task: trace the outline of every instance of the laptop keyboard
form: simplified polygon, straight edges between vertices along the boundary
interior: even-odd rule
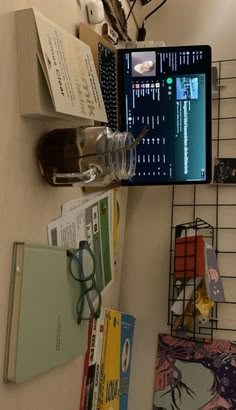
[[[116,56],[113,51],[102,44],[98,43],[98,51],[99,73],[99,79],[102,93],[105,107],[108,119],[108,123],[103,124],[109,126],[113,130],[117,130],[118,126],[118,122],[117,113],[118,112],[117,105],[117,87],[116,64]]]

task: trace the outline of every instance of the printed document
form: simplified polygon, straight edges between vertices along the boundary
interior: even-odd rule
[[[111,190],[104,193],[90,197],[88,201],[84,199],[76,200],[72,201],[65,205],[63,215],[56,220],[48,224],[48,232],[49,244],[61,247],[78,249],[81,240],[87,240],[95,256],[97,268],[96,275],[98,287],[103,290],[113,282],[114,278],[114,258],[113,235],[114,213],[114,191]],[[77,206],[78,203],[82,205]]]

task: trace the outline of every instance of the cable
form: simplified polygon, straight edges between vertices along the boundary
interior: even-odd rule
[[[161,4],[160,4],[152,11],[145,17],[143,21],[143,25],[144,25],[146,20],[152,15],[159,9],[167,2],[167,0],[163,0]]]
[[[141,27],[139,28],[137,38],[138,41],[144,41],[146,36],[146,32],[145,25],[146,20],[149,18],[164,5],[167,1],[168,0],[164,0],[148,14],[147,15],[144,19]]]
[[[132,6],[131,6],[128,14],[126,18],[126,20],[127,22],[129,18],[135,5],[137,1],[138,0],[133,0],[133,2]]]

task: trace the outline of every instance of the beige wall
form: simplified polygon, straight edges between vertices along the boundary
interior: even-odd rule
[[[133,314],[137,317],[136,324],[132,366],[132,378],[130,388],[130,410],[152,409],[152,400],[153,382],[158,332],[167,330],[166,326],[167,316],[168,274],[169,250],[169,244],[171,191],[170,187],[137,187],[129,190],[128,199],[127,219],[125,237],[123,265],[121,287],[120,308]]]
[[[146,40],[156,40],[163,39],[167,45],[205,44],[210,44],[213,48],[213,58],[215,59],[232,57],[232,53],[235,47],[235,27],[236,5],[235,0],[196,0],[167,0],[167,2],[158,12],[148,19],[146,23],[147,35]],[[143,7],[143,14],[146,14],[145,7],[151,9],[151,1],[150,5]],[[154,4],[158,4],[157,0],[153,0]]]
[[[120,308],[133,313],[137,319],[134,345],[130,391],[129,410],[151,410],[155,363],[158,332],[166,330],[168,286],[169,251],[171,187],[138,187],[129,189],[128,200],[128,207],[121,287]],[[168,0],[164,7],[147,21],[147,40],[164,40],[166,45],[203,44],[210,44],[213,49],[213,59],[231,58],[236,57],[235,39],[236,25],[236,0]],[[140,8],[139,18],[145,15],[154,3],[154,0],[151,5]]]

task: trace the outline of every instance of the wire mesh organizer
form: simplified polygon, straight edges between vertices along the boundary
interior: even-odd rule
[[[178,337],[196,340],[206,339],[210,341],[214,338],[224,338],[236,340],[236,320],[236,184],[218,184],[214,182],[208,185],[174,186],[172,190],[171,225],[169,277],[168,314],[168,324],[171,328],[171,334]],[[199,322],[195,317],[198,281],[196,273],[196,259],[193,251],[194,271],[192,281],[188,284],[189,279],[185,271],[180,282],[176,277],[176,240],[180,235],[181,231],[184,238],[188,236],[191,228],[192,238],[201,235],[216,250],[217,262],[221,276],[224,289],[225,303],[215,303],[206,323]],[[212,141],[213,165],[216,157],[236,159],[236,59],[215,61],[213,65],[216,74],[212,94]],[[184,313],[178,316],[171,309],[178,298],[179,308]],[[192,324],[188,327],[184,326],[188,320]],[[192,310],[188,311],[188,306],[192,304]],[[195,238],[195,252],[197,240]]]
[[[196,314],[199,305],[199,291],[200,283],[202,283],[205,270],[205,245],[206,241],[212,248],[214,243],[214,228],[204,220],[197,218],[193,221],[178,225],[174,228],[174,235],[173,250],[170,262],[171,265],[169,287],[169,310],[171,329],[171,334],[178,337],[195,339],[203,336],[213,340],[213,331],[215,324],[214,318],[218,317],[216,305],[209,309],[209,314]]]

